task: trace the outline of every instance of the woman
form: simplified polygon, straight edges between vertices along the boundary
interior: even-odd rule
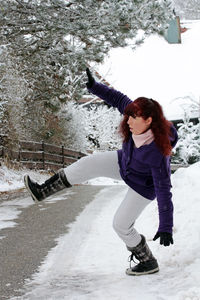
[[[102,99],[111,106],[116,107],[125,116],[119,128],[123,137],[123,144],[122,149],[115,151],[106,151],[102,153],[93,154],[83,158],[68,167],[61,170],[44,183],[40,185],[32,181],[29,176],[25,176],[25,184],[34,199],[40,201],[60,190],[96,177],[101,177],[101,176],[124,180],[128,187],[127,193],[116,213],[114,217],[113,226],[116,232],[126,245],[127,249],[131,252],[130,263],[135,256],[140,262],[134,267],[130,267],[125,271],[129,275],[136,275],[151,274],[159,271],[158,263],[148,246],[144,236],[138,233],[134,227],[135,221],[143,210],[153,199],[157,198],[159,214],[159,228],[153,240],[160,238],[160,244],[167,246],[173,243],[172,231],[173,223],[173,209],[171,189],[170,172],[170,158],[172,147],[174,147],[177,141],[177,132],[170,122],[165,119],[161,106],[154,100],[141,97],[132,102],[128,97],[117,91],[95,81],[91,74],[89,69],[87,69],[88,82],[87,83],[88,90]]]

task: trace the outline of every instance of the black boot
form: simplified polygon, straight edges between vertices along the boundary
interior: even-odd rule
[[[69,187],[71,187],[71,185],[68,181],[66,177],[63,169],[61,169],[54,175],[47,180],[42,184],[41,185],[31,180],[29,176],[25,174],[24,181],[25,185],[27,189],[30,193],[34,201],[41,201],[49,196],[53,195],[57,192]]]
[[[127,269],[126,272],[127,275],[140,275],[151,274],[155,273],[159,271],[159,269],[157,261],[153,255],[147,244],[144,236],[142,234],[141,236],[142,240],[141,241],[136,247],[130,248],[132,247],[127,247],[128,250],[132,252],[131,256],[130,257],[130,268]],[[133,259],[134,256],[140,262],[135,267],[131,267],[131,262]]]

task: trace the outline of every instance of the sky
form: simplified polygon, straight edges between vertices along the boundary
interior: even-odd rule
[[[10,299],[31,300],[60,300],[102,300],[106,299],[115,300],[139,299],[146,300],[200,300],[200,287],[199,283],[200,273],[200,228],[199,217],[200,213],[199,186],[200,162],[186,168],[181,168],[172,175],[172,188],[174,208],[174,245],[167,247],[160,246],[158,241],[151,241],[158,228],[158,216],[156,200],[152,202],[144,211],[136,222],[136,229],[145,235],[148,243],[160,266],[160,272],[153,275],[133,277],[125,275],[125,270],[129,267],[128,258],[129,254],[121,240],[117,236],[112,227],[112,219],[128,188],[121,182],[114,182],[105,178],[98,179],[87,182],[87,184],[100,184],[108,186],[100,191],[71,225],[68,233],[57,238],[57,246],[51,249],[36,273],[26,283],[24,296]],[[111,74],[107,77],[114,86],[132,98],[143,95],[160,100],[168,114],[177,116],[180,110],[179,105],[171,102],[177,97],[186,97],[189,93],[200,97],[198,73],[200,65],[199,59],[200,41],[200,21],[186,24],[190,29],[182,35],[182,45],[169,45],[163,38],[153,35],[133,53],[128,49],[118,49],[112,50],[107,62],[112,63],[110,70]],[[2,166],[0,170],[0,191],[14,190],[23,187],[23,175],[28,172],[34,180],[38,178],[41,182],[48,178],[48,174],[24,170],[14,171]],[[0,229],[16,226],[15,220],[20,214],[22,210],[33,203],[30,197],[0,203]],[[98,68],[103,72],[109,66],[106,62]],[[54,201],[60,200],[55,197]]]

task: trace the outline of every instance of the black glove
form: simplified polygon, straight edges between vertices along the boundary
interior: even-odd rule
[[[173,244],[173,238],[171,233],[165,232],[157,232],[153,239],[153,241],[154,241],[160,237],[160,244],[166,246],[170,246],[168,245]]]
[[[86,71],[88,78],[88,82],[86,84],[87,88],[91,88],[93,84],[95,81],[88,67],[86,70]]]

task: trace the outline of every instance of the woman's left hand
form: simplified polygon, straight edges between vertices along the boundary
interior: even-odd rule
[[[93,85],[95,81],[92,75],[90,70],[89,69],[88,67],[86,70],[86,73],[88,78],[88,82],[86,84],[87,88],[91,88]]]
[[[160,244],[166,246],[170,246],[168,245],[173,244],[173,238],[171,233],[165,232],[157,232],[153,239],[154,241],[160,237]]]

